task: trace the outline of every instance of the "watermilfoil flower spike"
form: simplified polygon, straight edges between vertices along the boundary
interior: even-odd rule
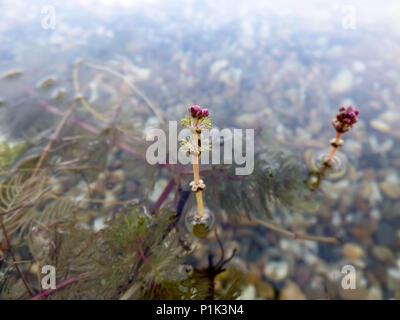
[[[187,127],[192,131],[193,136],[181,143],[184,150],[188,151],[192,157],[193,167],[193,173],[194,179],[190,184],[191,190],[195,193],[196,197],[197,209],[196,213],[192,218],[194,222],[193,233],[200,238],[206,237],[211,229],[210,221],[213,221],[213,217],[211,217],[211,213],[204,209],[202,193],[206,186],[200,177],[199,172],[199,160],[202,150],[209,150],[209,146],[203,146],[202,143],[201,133],[203,129],[212,129],[211,119],[207,117],[210,115],[208,109],[193,104],[188,110],[190,115],[181,120],[182,126]]]
[[[347,109],[343,107],[339,108],[339,112],[336,117],[332,122],[333,126],[337,133],[336,138],[332,139],[330,142],[332,149],[328,159],[325,160],[324,164],[329,167],[332,166],[333,160],[337,150],[342,146],[343,142],[341,138],[342,134],[351,130],[354,124],[358,122],[357,118],[359,114],[359,110],[355,109],[353,106],[349,106]]]

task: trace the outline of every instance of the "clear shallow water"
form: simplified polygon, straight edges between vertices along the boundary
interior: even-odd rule
[[[164,3],[156,1],[145,3],[133,1],[110,5],[106,2],[84,1],[80,4],[45,1],[33,4],[5,2],[0,7],[5,16],[0,23],[0,71],[4,75],[0,83],[0,105],[1,135],[10,140],[26,139],[54,126],[54,116],[40,108],[45,101],[63,111],[67,109],[77,94],[73,81],[73,67],[76,61],[86,61],[114,69],[128,77],[170,121],[183,118],[187,106],[195,103],[209,107],[214,123],[219,127],[255,128],[257,145],[280,146],[306,163],[308,153],[329,148],[329,141],[335,133],[330,123],[340,105],[353,105],[361,110],[360,121],[351,132],[345,134],[342,152],[348,159],[348,173],[336,181],[324,181],[313,197],[321,205],[316,213],[309,214],[286,210],[277,214],[276,220],[288,229],[342,238],[346,243],[336,246],[289,240],[261,228],[251,237],[251,226],[236,226],[231,236],[226,236],[227,245],[240,245],[240,255],[231,265],[249,272],[289,297],[324,298],[400,298],[400,150],[399,23],[400,5],[389,1],[383,8],[378,1],[354,2],[350,7],[344,2],[326,6],[319,1],[311,1],[306,5],[285,1],[279,5],[258,1],[232,5],[230,1],[212,2],[188,1]],[[101,120],[80,106],[76,112],[80,119],[99,129],[105,128],[115,116],[115,105],[120,107],[119,121],[128,127],[131,121],[142,128],[155,117],[138,94],[134,94],[118,79],[86,65],[79,69],[79,83],[86,98],[105,118]],[[346,264],[354,264],[358,273],[358,288],[352,292],[339,289],[341,267]],[[55,30],[43,28],[41,8],[46,5],[54,6],[56,14]],[[267,297],[259,287],[252,296],[254,284],[250,280],[242,285],[245,298]],[[354,10],[354,28],[350,21]],[[165,176],[158,185],[164,186]]]

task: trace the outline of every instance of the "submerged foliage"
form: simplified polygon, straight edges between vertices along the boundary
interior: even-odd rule
[[[154,113],[154,121],[160,128],[166,123],[163,115],[141,91],[123,74],[104,66],[86,63],[86,67],[111,76],[114,86],[123,85],[134,92],[148,108],[137,102],[119,96],[118,92],[102,76],[96,78],[98,89],[101,98],[107,97],[107,103],[88,104],[81,91],[78,79],[78,67],[74,67],[73,78],[76,97],[66,111],[45,103],[36,111],[54,117],[51,132],[43,130],[29,140],[29,150],[4,144],[0,145],[0,277],[0,299],[160,299],[232,299],[237,297],[241,288],[243,275],[238,269],[223,273],[235,255],[224,256],[225,236],[210,231],[208,238],[199,242],[183,227],[184,215],[195,205],[188,181],[193,174],[187,167],[169,164],[152,166],[146,162],[145,155],[148,144],[144,138],[149,128],[148,123],[149,112]],[[235,165],[200,166],[199,171],[207,186],[204,193],[205,204],[217,218],[223,210],[232,225],[243,216],[271,220],[281,206],[308,212],[315,210],[315,203],[309,200],[304,181],[304,169],[291,155],[263,149],[256,153],[253,173],[247,176],[235,176]],[[57,288],[49,291],[42,290],[41,283],[43,279],[42,268],[46,265],[55,266]],[[216,289],[215,280],[223,275],[229,275],[229,280]],[[125,99],[134,113],[122,110],[118,107]],[[216,241],[220,251],[216,255],[209,250]],[[210,120],[205,116],[200,125],[210,128]],[[193,124],[191,117],[183,119],[183,124]],[[159,182],[169,180],[165,186]],[[199,249],[203,254],[196,256]]]
[[[5,142],[0,140],[0,171],[5,170],[15,162],[21,154],[26,148],[27,147],[25,142],[21,142],[13,144]]]
[[[305,168],[298,163],[294,157],[281,152],[272,153],[266,150],[262,150],[255,154],[254,171],[251,175],[243,176],[234,175],[235,165],[215,166],[213,171],[209,172],[206,176],[206,182],[208,187],[207,198],[206,197],[207,204],[215,210],[223,209],[231,216],[240,216],[247,215],[250,219],[252,215],[273,219],[273,208],[279,206],[283,206],[300,211],[315,212],[317,208],[317,203],[307,199],[308,190],[307,192],[304,182]]]

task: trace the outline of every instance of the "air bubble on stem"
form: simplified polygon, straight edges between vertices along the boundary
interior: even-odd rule
[[[326,163],[329,157],[329,151],[317,151],[309,149],[304,154],[306,164],[309,169],[313,172],[320,172],[325,171],[324,176],[329,179],[334,180],[342,178],[346,174],[348,166],[346,157],[342,152],[337,151],[331,163],[327,167]]]
[[[202,239],[207,237],[212,230],[215,224],[215,217],[214,213],[210,211],[207,207],[204,207],[204,211],[203,216],[200,216],[196,207],[194,207],[188,211],[185,217],[185,223],[186,229],[198,238]]]

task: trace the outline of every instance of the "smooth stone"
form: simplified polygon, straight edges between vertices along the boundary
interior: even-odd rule
[[[372,128],[378,131],[385,133],[387,133],[391,131],[391,128],[389,124],[381,120],[377,119],[374,119],[369,122],[371,123],[369,123]]]
[[[153,191],[149,196],[149,200],[153,202],[156,202],[162,193],[166,186],[167,186],[168,182],[166,179],[159,179],[155,184]]]
[[[382,289],[381,289],[378,287],[373,286],[368,289],[368,300],[382,300],[383,298],[383,296]]]
[[[359,189],[359,195],[363,200],[367,201],[370,206],[370,207],[374,207],[378,204],[383,200],[383,198],[378,185],[375,181],[371,181],[365,180],[361,182]]]
[[[11,79],[19,76],[23,74],[23,70],[19,69],[12,69],[14,70],[9,70],[3,73],[2,78],[5,79]]]
[[[306,285],[308,282],[312,274],[312,271],[307,267],[303,265],[304,266],[301,266],[297,267],[295,274],[295,279],[298,285],[302,287]]]
[[[218,73],[227,67],[228,67],[229,63],[230,62],[226,59],[220,59],[222,60],[217,60],[214,62],[213,63],[210,68],[210,76],[212,77],[216,75]]]
[[[381,222],[378,226],[376,233],[376,243],[379,245],[385,246],[390,244],[394,242],[396,239],[396,230],[390,224],[385,222]]]
[[[60,102],[64,100],[66,93],[66,89],[62,88],[58,88],[60,89],[55,90],[52,96],[52,99]]]
[[[289,274],[290,270],[290,267],[288,262],[283,260],[281,261],[271,261],[266,264],[263,271],[264,274],[267,279],[277,282],[279,282],[287,278]]]
[[[340,286],[339,291],[339,295],[341,299],[348,300],[366,300],[368,297],[368,291],[364,286],[357,283],[355,289],[345,289]]]
[[[359,259],[364,257],[365,256],[365,252],[364,251],[360,246],[356,244],[348,243],[343,246],[341,251],[343,256],[348,259],[353,260]]]
[[[400,121],[400,112],[396,111],[389,110],[381,114],[379,118],[382,121],[391,125],[397,125]]]
[[[93,228],[95,232],[99,231],[105,228],[106,226],[107,225],[103,222],[105,222],[105,218],[103,217],[99,217],[94,220]]]
[[[254,128],[260,120],[261,120],[259,115],[258,114],[250,113],[244,113],[246,114],[241,114],[235,118],[235,123],[238,127],[249,128]]]
[[[394,298],[396,299],[400,299],[400,270],[399,270],[395,268],[391,268],[387,269],[387,281],[386,285],[389,290],[394,294]]]
[[[351,89],[353,84],[354,78],[353,73],[348,70],[344,70],[340,72],[339,72],[331,82],[330,87],[331,92],[338,94],[344,93],[350,90]]]
[[[222,83],[228,86],[234,87],[238,87],[240,83],[242,76],[242,72],[240,69],[236,68],[229,68],[228,70],[224,70],[220,73],[219,80]]]
[[[252,284],[249,285],[243,289],[243,290],[240,297],[242,301],[243,300],[254,300],[256,297],[256,287]]]
[[[354,72],[361,73],[365,71],[366,70],[366,66],[365,63],[359,60],[354,60],[352,64],[352,68]]]
[[[386,139],[383,141],[378,141],[378,139],[373,135],[369,137],[368,141],[372,151],[381,155],[384,155],[392,149],[394,145],[394,140],[392,139]]]
[[[400,199],[400,182],[398,177],[396,173],[390,173],[382,183],[380,183],[380,187],[385,196],[389,198],[389,199],[396,200]]]
[[[302,292],[300,288],[296,283],[292,282],[288,282],[282,290],[279,296],[280,301],[281,300],[305,300],[306,298],[305,294]]]
[[[389,262],[394,261],[394,255],[392,251],[388,248],[383,246],[374,246],[372,249],[372,256],[379,261],[384,262]]]
[[[348,180],[341,180],[337,182],[332,182],[325,180],[321,182],[321,189],[326,197],[332,200],[337,200],[340,196],[341,194],[345,192],[347,187],[349,187],[350,184],[349,184]]]
[[[56,83],[56,77],[54,76],[48,76],[39,80],[36,85],[36,88],[41,89],[45,89],[52,86]]]
[[[261,298],[269,300],[275,299],[275,289],[268,283],[264,281],[257,281],[255,284],[257,291],[257,296],[259,296]]]

